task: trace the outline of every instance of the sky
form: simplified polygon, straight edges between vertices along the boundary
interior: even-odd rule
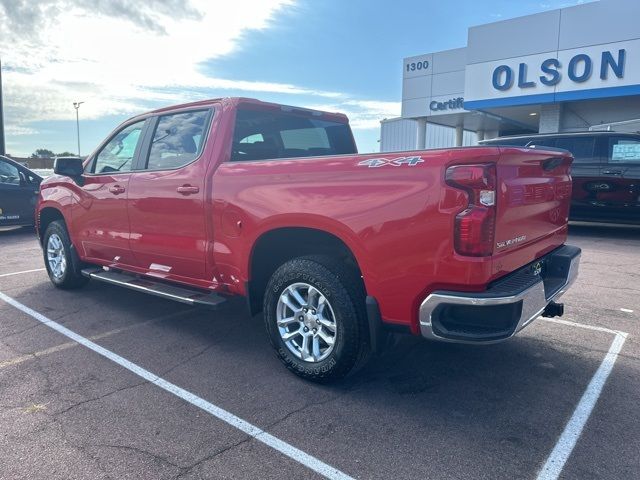
[[[457,1],[403,0],[0,0],[0,55],[4,96],[7,153],[17,156],[28,156],[38,148],[77,152],[75,101],[84,101],[79,110],[81,154],[89,154],[118,124],[130,117],[155,108],[207,98],[243,96],[275,102],[348,114],[360,152],[379,151],[380,120],[400,116],[403,57],[465,46],[468,27],[577,4],[582,1],[462,0]]]

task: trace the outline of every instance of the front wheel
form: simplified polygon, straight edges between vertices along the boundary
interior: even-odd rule
[[[362,363],[368,352],[368,342],[364,304],[364,290],[361,285],[361,279],[346,265],[323,255],[297,258],[286,262],[275,271],[268,284],[264,300],[265,323],[272,344],[281,360],[287,368],[303,378],[320,382],[333,380],[345,376],[357,365]]]
[[[43,238],[43,243],[44,259],[47,272],[51,281],[57,288],[66,289],[78,288],[84,285],[88,282],[88,278],[84,277],[80,272],[80,261],[74,251],[64,222],[60,221],[53,221],[48,225]]]

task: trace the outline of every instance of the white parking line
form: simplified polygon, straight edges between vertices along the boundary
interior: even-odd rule
[[[270,434],[231,413],[176,385],[171,383],[130,361],[74,332],[8,296],[0,291],[0,299],[54,330],[110,360],[151,383],[201,409],[294,460],[323,476],[330,479],[353,480],[348,475]]]
[[[593,377],[558,440],[555,446],[538,475],[537,480],[558,480],[564,466],[571,454],[601,394],[607,379],[611,372],[627,337],[628,333],[564,320],[544,318],[545,321],[614,334],[614,339],[605,357]]]
[[[626,337],[629,334],[620,331],[598,326],[594,326],[571,321],[552,318],[539,317],[539,319],[550,323],[554,323],[572,326],[575,327],[607,333],[614,335],[622,335]]]
[[[14,272],[10,273],[0,274],[0,277],[5,277],[23,274],[28,273],[44,271],[47,269],[43,268],[38,268],[40,269],[35,269],[22,271]]]

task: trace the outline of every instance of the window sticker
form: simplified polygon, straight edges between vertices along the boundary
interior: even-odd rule
[[[619,162],[640,161],[640,143],[618,143],[620,144],[613,145],[613,149],[611,157],[611,162]]]

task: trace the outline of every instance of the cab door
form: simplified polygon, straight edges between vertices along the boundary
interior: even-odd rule
[[[78,197],[72,208],[74,235],[77,242],[76,246],[89,261],[94,260],[98,263],[130,265],[135,265],[129,242],[130,226],[127,211],[127,198],[132,167],[134,160],[139,153],[141,142],[146,124],[146,119],[125,125],[105,142],[98,152],[87,165],[82,183],[79,187]]]
[[[128,213],[131,225],[130,245],[139,268],[146,270],[148,274],[176,280],[196,280],[206,282],[207,221],[205,213],[205,182],[208,160],[203,153],[205,142],[213,111],[209,109],[197,109],[166,114],[153,118],[138,165],[131,175],[128,198]]]

